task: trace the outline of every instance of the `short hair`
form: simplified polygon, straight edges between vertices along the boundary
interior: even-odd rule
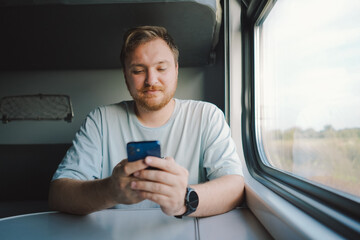
[[[140,26],[128,30],[124,35],[122,48],[120,56],[121,63],[124,69],[125,67],[125,63],[126,59],[136,48],[142,44],[149,42],[156,39],[160,39],[164,40],[171,50],[173,52],[175,63],[178,63],[179,51],[173,39],[164,27],[156,26]]]

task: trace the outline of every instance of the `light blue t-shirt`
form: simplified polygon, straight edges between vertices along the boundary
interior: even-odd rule
[[[113,168],[122,160],[127,158],[126,143],[134,141],[160,140],[162,157],[172,156],[177,163],[189,171],[189,184],[196,184],[231,174],[242,175],[242,168],[231,134],[230,129],[226,122],[222,111],[212,104],[200,101],[175,99],[175,108],[171,117],[165,125],[157,128],[151,128],[143,126],[136,117],[134,110],[134,101],[125,101],[111,105],[99,107],[90,113],[76,135],[71,148],[69,149],[54,175],[53,180],[61,178],[69,178],[83,180],[101,179],[111,176]],[[118,208],[139,208],[158,207],[158,205],[150,201],[144,201],[138,204],[130,205],[117,205]]]

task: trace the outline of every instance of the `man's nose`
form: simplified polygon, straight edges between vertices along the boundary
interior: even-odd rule
[[[158,75],[156,71],[152,69],[150,69],[147,71],[145,83],[150,86],[155,85],[158,81]]]

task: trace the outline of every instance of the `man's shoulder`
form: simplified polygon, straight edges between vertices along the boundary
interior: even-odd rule
[[[101,119],[105,117],[106,118],[116,115],[118,115],[127,114],[132,108],[132,101],[121,101],[121,102],[104,105],[101,105],[91,111],[88,115],[88,117],[93,118],[97,118]]]
[[[133,105],[133,101],[131,100],[125,100],[127,101],[123,101],[116,103],[108,104],[99,106],[94,110],[93,111],[107,112],[111,112],[128,111]]]
[[[215,104],[201,100],[182,99],[177,99],[181,106],[198,107],[217,108],[217,106]]]
[[[208,102],[200,100],[187,100],[177,99],[181,108],[193,111],[211,112],[216,111],[221,111],[215,104]]]

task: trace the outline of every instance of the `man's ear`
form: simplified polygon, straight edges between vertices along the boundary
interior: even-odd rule
[[[126,72],[126,68],[124,67],[123,66],[122,70],[125,81],[127,81]]]
[[[123,67],[123,74],[127,88],[129,89],[128,83],[126,75],[126,71]]]

